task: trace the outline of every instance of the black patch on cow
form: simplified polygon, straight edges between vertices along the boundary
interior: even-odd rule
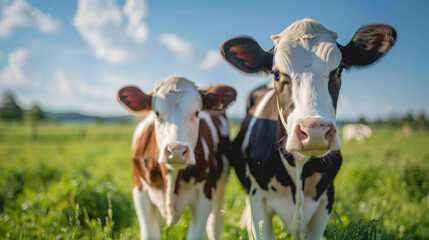
[[[186,167],[182,176],[182,178],[185,182],[189,182],[191,177],[195,177],[193,178],[198,179],[200,174],[200,173],[196,166],[189,166],[187,167]]]
[[[269,160],[270,155],[272,154],[276,147],[275,143],[277,140],[277,135],[276,130],[278,121],[269,120],[265,119],[257,119],[252,130],[250,135],[248,148],[246,151],[248,155],[249,161],[250,166],[252,167],[256,165],[264,164],[264,162]],[[257,149],[257,151],[249,151],[249,149]]]
[[[334,187],[333,183],[331,184],[330,184],[327,190],[328,202],[326,208],[327,209],[329,213],[331,213],[334,200],[335,190],[334,192]]]
[[[313,157],[304,165],[303,170],[301,177],[303,182],[302,187],[303,190],[305,186],[305,182],[304,180],[308,177],[312,175],[316,172],[322,174],[322,178],[319,181],[316,186],[316,196],[313,197],[313,200],[317,201],[324,192],[328,189],[328,203],[329,201],[329,190],[330,186],[333,186],[333,180],[338,172],[340,167],[342,163],[342,157],[339,151],[332,151],[327,155],[322,158],[317,158]],[[332,201],[331,204],[332,207]]]

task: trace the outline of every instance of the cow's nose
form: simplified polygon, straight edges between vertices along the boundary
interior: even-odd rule
[[[178,144],[174,143],[176,144],[168,144],[165,148],[164,152],[166,157],[166,162],[172,164],[184,164],[190,161],[190,150],[188,146],[182,144]]]
[[[307,120],[296,125],[295,131],[296,139],[294,139],[300,143],[297,145],[301,145],[303,150],[324,150],[328,148],[334,140],[336,131],[333,123],[329,122],[322,122],[315,120]]]

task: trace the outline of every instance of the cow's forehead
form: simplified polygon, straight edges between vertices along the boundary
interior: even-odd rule
[[[316,36],[321,33],[328,33],[335,42],[337,38],[337,33],[334,32],[327,29],[322,25],[311,19],[303,19],[293,23],[280,33],[276,35],[272,35],[271,39],[273,40],[275,46],[278,47],[279,44],[282,44],[279,42],[293,42],[299,40],[303,38],[311,38],[311,36]]]
[[[197,92],[197,88],[194,83],[190,81],[185,78],[178,76],[170,76],[162,81],[158,82],[155,87],[154,91],[154,95],[161,98],[167,95],[172,92],[184,92],[182,93],[191,92],[189,93]]]
[[[176,76],[172,76],[158,83],[155,87],[153,95],[155,100],[154,105],[155,108],[161,108],[157,110],[174,111],[187,110],[183,108],[189,108],[193,110],[199,106],[202,105],[201,101],[202,101],[197,88],[194,83],[182,77]]]
[[[282,71],[288,73],[298,73],[311,69],[319,71],[329,71],[339,66],[342,57],[341,53],[336,44],[337,34],[327,29],[320,24],[310,19],[304,19],[294,23],[291,25],[278,35],[273,35],[272,39],[274,42],[275,48],[273,64]]]

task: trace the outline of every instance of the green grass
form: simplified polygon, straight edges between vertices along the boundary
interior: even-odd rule
[[[30,141],[30,126],[18,124],[0,122],[0,239],[137,239],[139,234],[137,221],[132,204],[131,194],[132,182],[131,148],[130,143],[134,125],[66,125],[42,124],[39,128],[39,138],[35,141]],[[326,239],[429,239],[429,133],[416,133],[406,136],[399,130],[387,128],[374,129],[373,137],[361,144],[355,142],[343,143],[343,164],[335,181],[336,193],[333,213],[325,235]],[[245,194],[232,171],[228,184],[224,208],[225,224],[222,239],[247,239],[247,231],[238,226],[244,206]],[[191,212],[187,211],[176,226],[162,228],[164,239],[181,239],[185,238]],[[291,235],[284,229],[280,221],[275,216],[274,223],[274,231],[278,239],[291,239]],[[233,126],[233,135],[237,130],[237,126]]]

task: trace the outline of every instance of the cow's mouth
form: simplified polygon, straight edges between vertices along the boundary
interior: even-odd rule
[[[305,150],[299,150],[293,151],[293,155],[297,158],[303,159],[307,160],[313,157],[321,158],[327,155],[332,151],[334,151],[334,149],[307,149]]]
[[[183,162],[167,162],[169,163],[164,163],[167,168],[173,170],[178,170],[186,168],[189,164],[187,164]]]
[[[168,169],[173,170],[180,170],[188,167],[189,166],[194,166],[195,164],[195,160],[193,161],[192,159],[188,160],[182,159],[175,159],[173,160],[160,162],[163,163]]]

